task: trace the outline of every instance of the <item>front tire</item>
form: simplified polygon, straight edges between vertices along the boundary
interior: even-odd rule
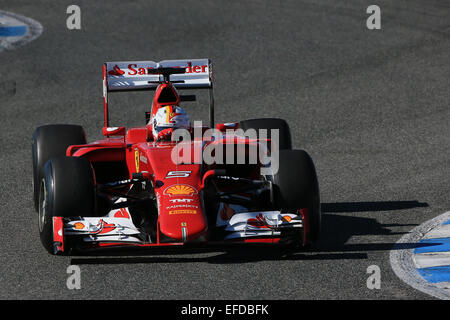
[[[39,207],[39,190],[41,181],[44,176],[44,167],[46,163],[50,158],[60,156],[65,156],[67,148],[72,145],[77,145],[86,144],[86,140],[85,133],[82,127],[77,125],[55,124],[57,125],[47,125],[39,127],[34,131],[32,138],[33,185],[33,199],[35,210],[38,211]]]
[[[307,208],[307,215],[308,231],[306,234],[306,242],[302,245],[316,247],[320,236],[321,224],[320,198],[318,181],[314,164],[308,153],[302,150],[280,150],[279,155],[279,169],[273,177],[273,189],[275,206],[278,210],[286,212],[298,212],[299,209]]]
[[[96,198],[94,180],[94,174],[90,163],[87,159],[75,157],[59,157],[50,159],[46,164],[44,168],[44,176],[41,180],[40,184],[38,202],[39,206],[38,223],[41,242],[46,250],[51,254],[55,254],[53,242],[53,217],[95,216],[96,208]]]

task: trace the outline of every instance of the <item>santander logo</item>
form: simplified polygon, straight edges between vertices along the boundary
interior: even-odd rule
[[[132,64],[128,64],[126,71],[120,69],[118,65],[115,65],[112,70],[108,71],[108,75],[115,76],[132,76],[147,75],[149,70],[154,69],[151,67],[139,66],[139,68],[137,64],[130,63]],[[185,68],[185,74],[194,74],[205,73],[209,71],[207,71],[208,65],[195,65],[193,66],[191,62],[188,62],[186,67],[178,66],[174,66],[174,68]]]
[[[115,65],[112,70],[111,69],[108,73],[109,75],[120,76],[124,74],[125,72],[120,69],[117,65]]]

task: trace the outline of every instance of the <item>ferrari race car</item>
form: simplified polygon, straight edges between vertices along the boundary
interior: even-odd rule
[[[292,150],[289,127],[285,120],[273,118],[255,119],[214,125],[214,100],[211,62],[207,59],[184,60],[109,62],[103,64],[103,86],[104,116],[103,139],[88,143],[83,128],[77,125],[57,124],[40,126],[33,132],[32,143],[34,205],[37,212],[40,238],[45,249],[51,254],[68,254],[104,248],[152,247],[244,243],[275,243],[299,246],[310,246],[316,244],[319,238],[321,219],[319,189],[314,165],[310,156],[304,150]],[[195,100],[197,96],[179,94],[185,89],[209,90],[209,125],[195,123],[177,138],[174,131],[170,139],[161,140],[154,133],[152,120],[160,109],[178,105],[182,102]],[[108,94],[115,91],[148,90],[154,93],[150,111],[145,114],[145,125],[129,129],[109,126]]]

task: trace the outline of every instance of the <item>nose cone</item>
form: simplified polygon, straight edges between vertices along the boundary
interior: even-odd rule
[[[161,233],[177,241],[186,242],[194,239],[205,233],[207,229],[207,221],[204,213],[200,196],[196,188],[192,186],[184,184],[174,184],[165,188],[159,195],[159,223]]]
[[[154,190],[158,200],[159,219],[158,217],[160,233],[177,241],[184,242],[195,239],[204,234],[207,230],[207,220],[203,209],[202,194],[199,190],[201,179],[201,168],[200,164],[184,164],[174,163],[171,157],[172,147],[160,147],[156,146],[150,150],[147,154],[151,166],[154,170],[154,177],[155,181],[161,181],[162,185]]]

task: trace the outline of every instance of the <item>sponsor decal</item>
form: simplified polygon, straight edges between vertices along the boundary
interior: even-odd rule
[[[120,69],[117,65],[115,65],[112,70],[111,70],[107,73],[110,75],[116,76],[120,76],[124,74],[125,72]]]
[[[287,223],[291,222],[292,218],[291,216],[285,215],[283,215],[281,220],[284,222],[289,222]]]
[[[189,205],[183,204],[179,204],[177,205],[173,205],[165,208],[168,210],[170,209],[181,208],[191,208],[198,209],[198,206],[196,205]]]
[[[135,152],[135,162],[136,172],[139,172],[139,159],[140,157],[139,158],[140,153],[139,155],[139,151],[136,147]]]
[[[85,227],[85,225],[84,224],[80,222],[76,222],[74,225],[74,228],[78,230],[84,229]]]
[[[166,195],[175,196],[183,195],[187,195],[191,196],[198,193],[196,189],[190,186],[186,185],[180,185],[173,185],[164,190],[164,194]]]
[[[193,67],[191,62],[188,62],[188,67],[187,65],[185,73],[203,73],[207,72],[206,70],[208,67],[208,65],[194,66]]]
[[[189,203],[195,200],[187,198],[183,198],[181,199],[170,199],[168,200],[172,203]]]
[[[142,65],[138,67],[138,64],[132,63],[128,65],[126,71],[122,70],[117,64],[111,69],[113,70],[108,71],[108,75],[113,76],[133,76],[148,75],[150,70],[155,69],[152,67],[146,67]],[[186,66],[176,66],[173,68],[185,68],[185,74],[193,74],[204,73],[208,72],[208,65],[198,65],[192,66],[192,62],[188,62]]]
[[[140,155],[140,161],[146,164],[148,163],[148,161],[146,157],[142,155]]]
[[[166,176],[165,179],[172,178],[182,178],[189,177],[192,171],[169,171]]]
[[[128,70],[127,75],[133,76],[138,75],[145,75],[149,74],[149,70],[154,69],[151,67],[140,67],[138,68],[137,64],[129,64],[128,66]],[[185,72],[186,74],[195,73],[203,73],[207,72],[208,65],[194,66],[193,67],[191,62],[188,62],[188,64],[185,68]],[[178,66],[173,67],[176,68],[182,68],[184,67]]]
[[[187,209],[183,210],[175,210],[169,211],[169,215],[178,214],[197,214],[197,210],[194,210]]]

